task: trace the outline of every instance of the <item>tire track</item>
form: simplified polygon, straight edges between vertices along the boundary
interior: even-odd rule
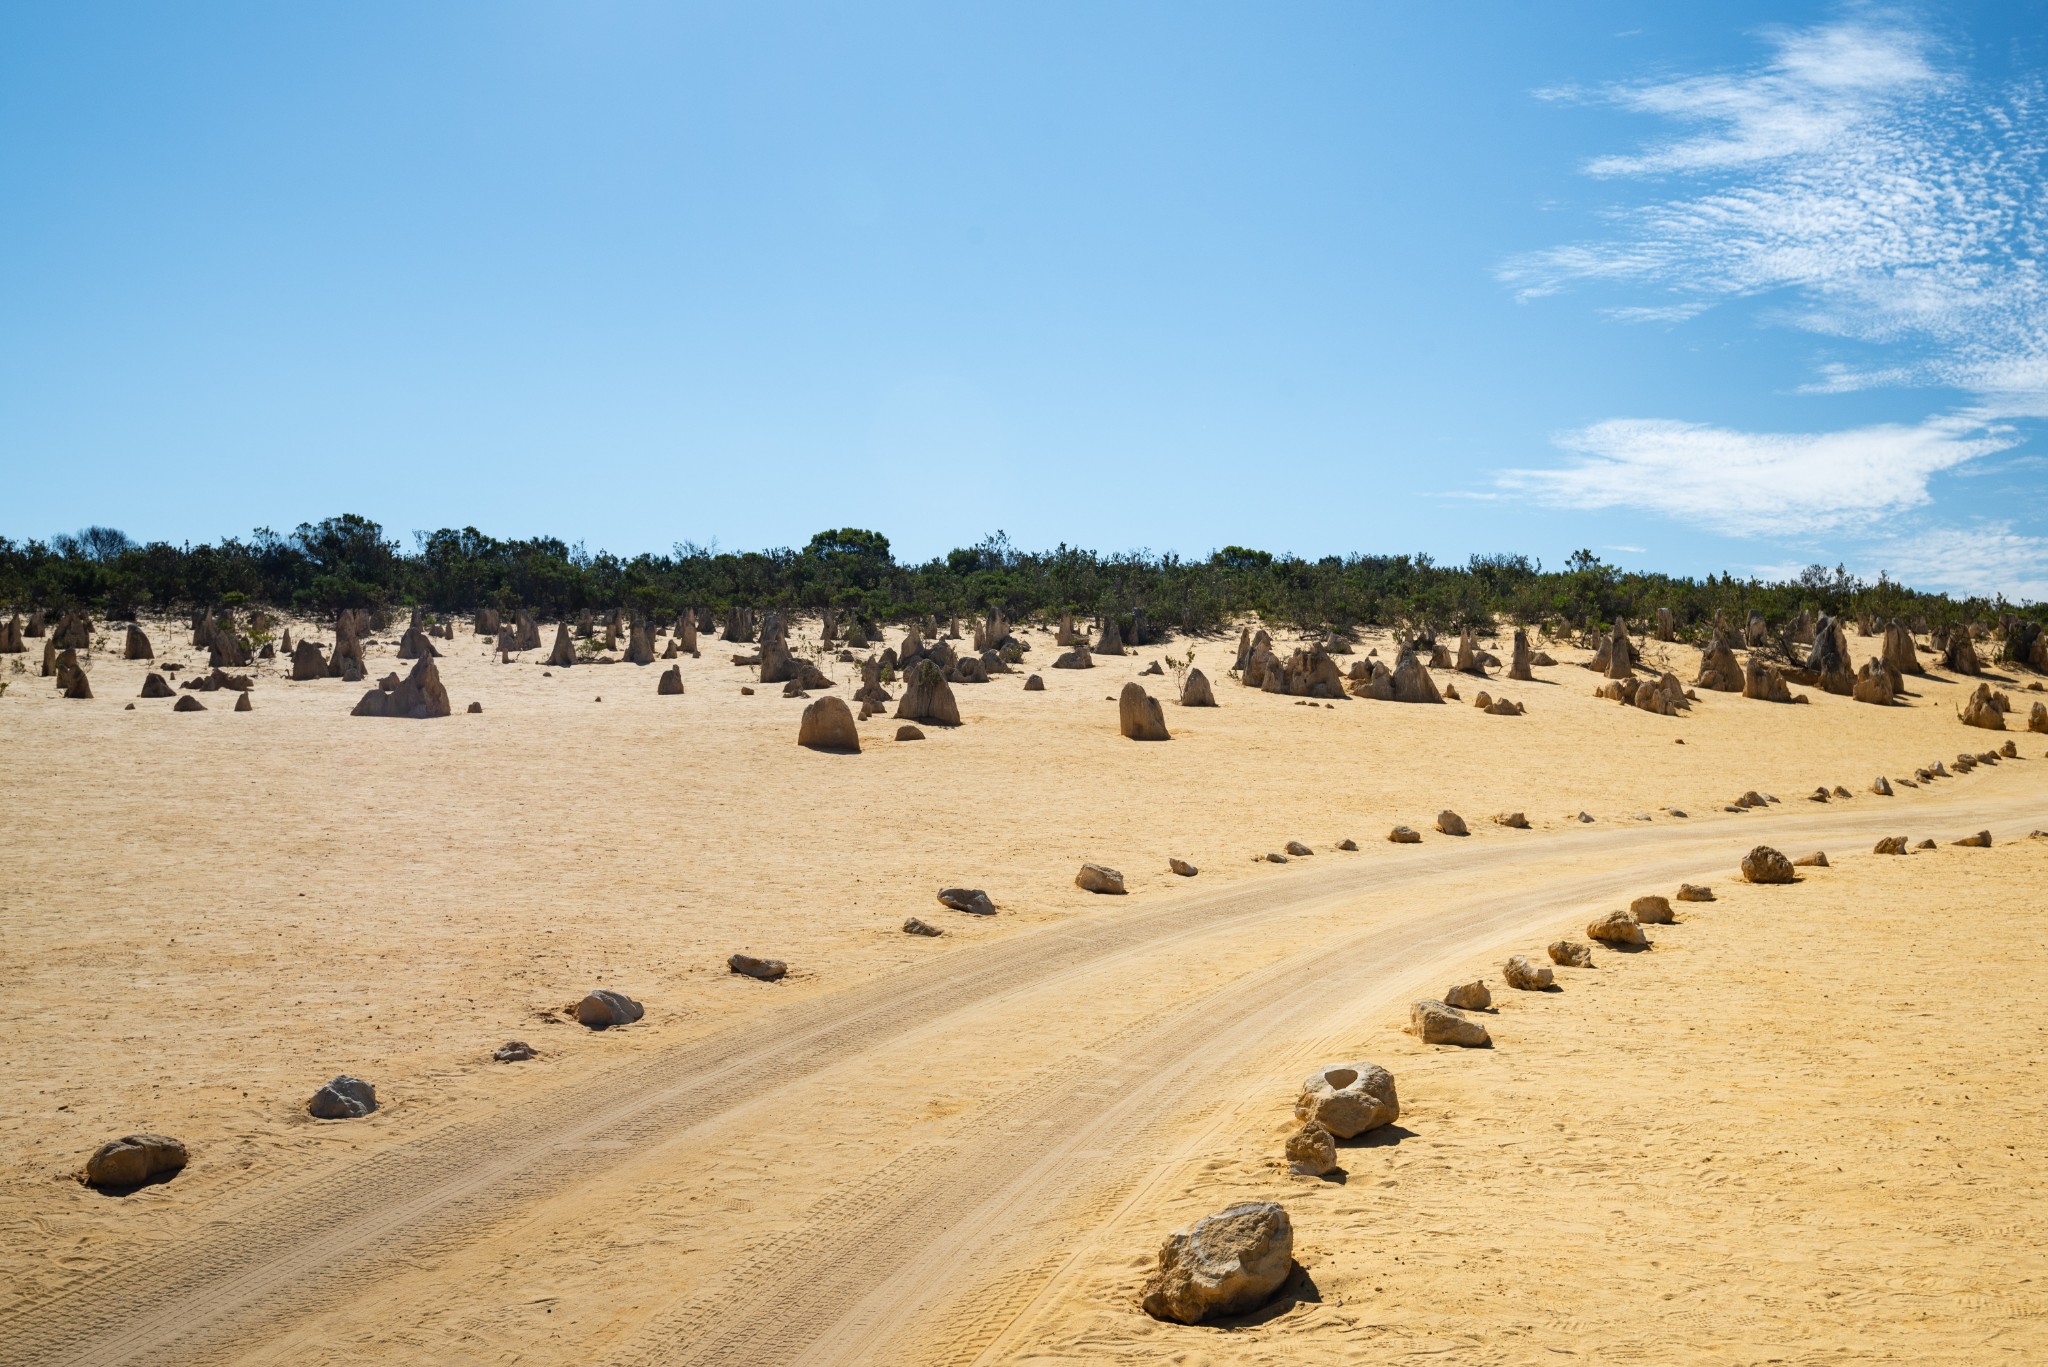
[[[488,1225],[623,1160],[636,1141],[667,1140],[794,1079],[846,1061],[906,1033],[1137,952],[1155,956],[1190,938],[1277,922],[1368,890],[1381,897],[1448,876],[1503,874],[1647,844],[1672,867],[1696,871],[1706,850],[1726,852],[1747,838],[1718,823],[1447,846],[1406,867],[1360,860],[1300,871],[1288,887],[1263,881],[1171,900],[1149,911],[1042,927],[755,1018],[719,1035],[564,1086],[524,1107],[434,1132],[359,1161],[341,1160],[305,1180],[242,1197],[185,1245],[143,1255],[0,1315],[0,1363],[101,1363],[217,1356],[222,1341],[336,1302],[397,1266],[462,1244]],[[773,1305],[790,1297],[795,1268],[810,1268],[811,1284],[793,1293],[836,1337],[830,1360],[842,1360],[904,1317],[873,1312],[912,1270],[934,1285],[956,1285],[999,1213],[1090,1166],[1085,1151],[1126,1152],[1165,1088],[1210,1061],[1219,1011],[1262,1017],[1267,1035],[1336,986],[1342,968],[1316,973],[1307,961],[1333,957],[1324,943],[1053,1065],[1014,1095],[999,1139],[1000,1173],[985,1150],[933,1144],[905,1154],[820,1206],[808,1239],[793,1236],[749,1261],[717,1304],[703,1297],[656,1321],[668,1331],[633,1349],[642,1361],[712,1361],[700,1343],[723,1344],[727,1362],[785,1361],[797,1337],[746,1342],[735,1326],[789,1321]],[[1354,937],[1440,958],[1452,929],[1435,913],[1415,912],[1409,924]],[[1833,811],[1747,824],[1759,834],[1829,833],[1869,824],[1861,813]],[[1549,885],[1544,901],[1645,877],[1640,864],[1625,875]],[[1469,934],[1504,934],[1504,912],[1472,919]],[[1276,989],[1289,972],[1307,975],[1297,987]],[[673,1357],[675,1331],[695,1336]],[[849,1324],[828,1311],[858,1310]]]

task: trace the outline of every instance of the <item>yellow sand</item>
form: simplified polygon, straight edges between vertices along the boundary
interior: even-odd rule
[[[2041,953],[2033,847],[1849,862],[1793,890],[1730,889],[1733,859],[1758,839],[1862,851],[1879,835],[2019,834],[2045,823],[2043,738],[2021,735],[2023,760],[1882,800],[1867,783],[2005,739],[1956,724],[1961,682],[1924,682],[1909,708],[1877,709],[1820,694],[1796,708],[1712,694],[1676,720],[1592,699],[1593,674],[1562,664],[1533,684],[1457,680],[1528,704],[1528,717],[1352,701],[1313,707],[1235,687],[1225,674],[1236,636],[1196,644],[1222,707],[1167,710],[1170,744],[1122,741],[1113,696],[1160,648],[1061,672],[1042,633],[1026,664],[1047,680],[956,687],[966,726],[897,744],[893,719],[865,722],[860,757],[798,750],[796,701],[759,687],[707,636],[681,698],[655,696],[657,667],[504,665],[463,629],[440,664],[459,715],[428,723],[349,718],[362,687],[260,671],[251,714],[215,692],[201,715],[134,698],[143,668],[96,654],[93,702],[63,702],[44,680],[6,675],[0,1048],[0,1362],[75,1332],[74,1360],[113,1360],[106,1276],[156,1325],[137,1351],[256,1361],[825,1360],[1312,1360],[1442,1348],[1467,1361],[1530,1361],[1550,1347],[1634,1360],[2037,1353],[2040,1261],[2018,1241],[2038,1194],[2012,1159],[2041,1133],[2027,1057],[2044,1019],[2025,989]],[[1406,1002],[1639,892],[1697,873],[1724,891],[1655,953],[1575,976],[1563,995],[1503,1003],[1494,1052],[1437,1054],[1396,1033]],[[1152,1325],[1130,1296],[1165,1229],[1247,1195],[1287,1200],[1320,1301],[1231,1333]],[[617,1102],[756,1026],[771,1068],[803,1011],[824,1022],[907,971],[965,983],[989,963],[989,984],[890,1025],[836,1023],[812,1071],[676,1126],[550,1138],[595,1096]],[[1396,1068],[1414,1137],[1347,1155],[1344,1185],[1289,1180],[1273,1166],[1292,1083],[1314,1063],[1363,1054]],[[202,1254],[281,1223],[301,1182],[374,1192],[387,1180],[399,1215],[338,1269],[317,1262],[237,1298]],[[184,1137],[195,1161],[176,1181],[116,1200],[70,1180],[98,1141],[147,1128]],[[402,1165],[439,1145],[505,1161],[486,1210],[426,1209],[438,1188]],[[385,1109],[361,1122],[311,1122],[304,1099],[339,1070],[375,1081]],[[642,1025],[593,1035],[560,1009],[601,984],[647,1003]],[[1070,885],[1083,859],[1122,868],[1134,895],[1096,899]],[[986,887],[1003,913],[981,921],[936,906],[941,884]],[[787,958],[792,978],[770,987],[725,972],[734,950]],[[515,1036],[544,1050],[534,1064],[492,1065],[489,1050]],[[1784,800],[1757,815],[1718,810],[1748,787]],[[1280,868],[1253,859],[1293,838],[1319,852]],[[147,623],[161,651],[192,662],[176,623]],[[1462,842],[1429,831],[1446,806],[1473,823]],[[897,930],[913,913],[946,927],[936,942]],[[1858,796],[1821,807],[1803,795],[1839,782]],[[1429,835],[1414,848],[1381,839],[1398,822]],[[1029,971],[1070,950],[1074,966],[1034,981]],[[1192,883],[1165,871],[1169,854],[1202,867]],[[1524,809],[1531,833],[1483,820]]]

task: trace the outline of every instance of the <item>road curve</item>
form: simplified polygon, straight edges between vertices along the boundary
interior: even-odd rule
[[[1163,1098],[1196,1089],[1273,1047],[1330,1028],[1334,1001],[1352,1015],[1439,966],[1555,921],[1561,906],[1720,871],[1753,841],[1868,844],[1890,813],[1860,803],[1742,818],[1429,845],[1416,860],[1317,861],[1317,867],[1038,928],[759,1016],[728,1032],[561,1087],[530,1103],[240,1198],[184,1246],[139,1257],[0,1316],[0,1364],[217,1361],[271,1329],[338,1303],[405,1263],[460,1245],[497,1221],[600,1174],[636,1144],[674,1139],[780,1087],[940,1021],[968,1022],[993,1002],[1091,973],[1125,955],[1170,956],[1180,943],[1226,934],[1286,939],[1288,923],[1337,902],[1369,901],[1383,911],[1336,940],[1321,939],[1082,1049],[1047,1058],[1016,1085],[974,1147],[917,1147],[820,1199],[796,1233],[758,1245],[745,1260],[658,1312],[611,1360],[645,1364],[900,1361],[975,1361],[1056,1271],[1069,1251],[1032,1241],[1023,1213],[1073,1200],[1107,1213],[1146,1176],[1123,1156],[1143,1152]],[[2042,823],[2038,798],[1957,787],[1899,810],[1915,829],[1989,827],[2002,838]],[[1483,878],[1514,893],[1445,904],[1426,895],[1432,883]]]

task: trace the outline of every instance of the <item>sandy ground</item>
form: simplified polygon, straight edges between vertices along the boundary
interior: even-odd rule
[[[1948,848],[1903,859],[1855,853],[1789,889],[1721,882],[1716,903],[1680,906],[1681,924],[1653,929],[1653,953],[1597,953],[1593,969],[1560,969],[1561,993],[1500,992],[1497,956],[1473,956],[1451,981],[1490,975],[1496,988],[1491,1051],[1425,1046],[1404,1031],[1406,1011],[1393,1011],[1324,1058],[1297,1049],[1258,1096],[1242,1098],[1129,1208],[1095,1234],[1074,1267],[1003,1341],[1003,1361],[1081,1363],[1388,1361],[1837,1362],[2040,1362],[2048,1352],[2048,1259],[2030,1233],[2048,1213],[2048,1182],[2036,1161],[2048,1124],[2048,1021],[2034,986],[2048,969],[2048,919],[2041,913],[2048,840],[1982,850]],[[1227,1329],[1158,1325],[1131,1309],[1156,1239],[1234,1200],[1282,1200],[1292,1212],[1305,1276],[1284,1306]],[[1343,1058],[1369,1058],[1396,1073],[1404,1110],[1393,1137],[1352,1141],[1331,1179],[1288,1177],[1277,1161],[1296,1076]]]
[[[43,680],[1,674],[0,741],[10,758],[0,835],[0,1350],[129,1265],[230,1241],[309,1183],[362,1189],[434,1150],[526,1153],[507,1134],[646,1090],[712,1085],[674,1070],[755,1035],[780,1048],[877,993],[895,1033],[830,1026],[825,1071],[785,1094],[773,1078],[671,1128],[579,1136],[557,1182],[503,1190],[464,1227],[235,1336],[243,1360],[709,1360],[718,1308],[760,1286],[810,1314],[858,1312],[841,1356],[896,1361],[908,1346],[950,1360],[1230,1360],[1394,1352],[1519,1362],[1556,1347],[1624,1360],[1911,1357],[2041,1353],[2038,1256],[2011,1251],[2038,1195],[2012,1163],[2042,1131],[2025,1059],[2045,1017],[2022,988],[2041,949],[2035,847],[1845,862],[1796,889],[1798,921],[1741,915],[1764,890],[1730,889],[1647,955],[1575,978],[1565,994],[1503,1005],[1495,1052],[1441,1056],[1391,1032],[1416,984],[1497,959],[1505,937],[1581,913],[1600,881],[1719,868],[1774,830],[1954,836],[1999,817],[2002,837],[2048,823],[2043,738],[2021,735],[2023,760],[1882,800],[1867,783],[2001,740],[1956,724],[1960,681],[1926,680],[1908,707],[1775,706],[1712,693],[1677,720],[1591,698],[1594,676],[1567,663],[1492,690],[1528,703],[1528,717],[1350,701],[1319,708],[1236,688],[1223,675],[1235,638],[1195,643],[1223,706],[1168,712],[1172,743],[1139,746],[1116,735],[1114,693],[1161,650],[1058,672],[1043,634],[1029,657],[1048,691],[1024,694],[1021,675],[958,690],[966,726],[911,745],[871,720],[862,756],[818,756],[793,745],[800,702],[759,691],[708,637],[679,699],[655,696],[655,667],[506,665],[461,631],[440,666],[461,715],[428,724],[347,717],[361,687],[260,673],[251,714],[133,699],[143,668],[96,653],[93,702],[63,702]],[[1165,1228],[1251,1190],[1294,1205],[1316,1298],[1232,1332],[1156,1327],[1130,1309],[1130,1291]],[[962,1207],[963,1245],[926,1269],[963,1303],[888,1279],[774,1289],[835,1226],[902,1243],[888,1219],[972,1184],[939,1182],[1012,1114],[1075,1145],[1014,1144],[1015,1192],[1043,1197],[1044,1215]],[[1275,1088],[1334,1048],[1397,1067],[1414,1137],[1371,1150],[1374,1177],[1305,1186],[1273,1171]],[[101,1139],[145,1128],[183,1136],[196,1158],[177,1181],[114,1200],[70,1177]],[[386,1108],[363,1122],[311,1122],[303,1100],[337,1070],[376,1081]],[[649,1006],[642,1025],[593,1035],[560,1014],[591,985],[619,986]],[[1474,822],[1470,839],[1394,848],[1379,837],[1450,806]],[[1146,1096],[1145,1059],[1170,1057],[1188,1089],[1118,1119],[1117,1098]],[[1083,858],[1123,868],[1134,895],[1099,900],[1070,886]],[[770,988],[723,970],[735,949],[788,958],[792,979]],[[1003,913],[982,921],[937,909],[935,887],[985,886]],[[891,983],[987,984],[986,992],[930,1011]],[[1328,978],[1318,946],[1356,943],[1378,976]],[[535,1064],[491,1065],[489,1049],[518,1036],[544,1050]],[[1293,838],[1323,853],[1280,868],[1252,858]],[[1747,787],[1786,799],[1757,815],[1718,810]],[[174,625],[147,624],[165,657],[194,659]],[[941,920],[943,940],[903,937],[906,914]],[[1859,796],[1821,808],[1800,795],[1839,782]],[[1537,830],[1505,831],[1481,818],[1524,809]],[[1168,854],[1203,867],[1192,884],[1165,872]]]

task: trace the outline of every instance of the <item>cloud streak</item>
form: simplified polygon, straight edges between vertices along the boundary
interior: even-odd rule
[[[1823,434],[1750,433],[1702,424],[1653,419],[1613,419],[1560,435],[1555,443],[1575,458],[1560,469],[1507,469],[1496,476],[1500,486],[1551,506],[1587,509],[1630,507],[1674,517],[1723,534],[1746,537],[1872,527],[1887,517],[1930,503],[1930,477],[2018,442],[2009,429],[1986,430],[1966,420],[1936,419],[1917,425],[1884,424]]]
[[[1942,384],[1972,391],[1989,415],[2048,414],[2048,282],[2041,263],[2048,240],[2048,90],[2038,78],[1989,91],[1939,64],[1933,41],[1913,29],[1853,22],[1770,35],[1770,58],[1748,71],[1546,94],[1653,115],[1679,126],[1678,134],[1631,153],[1594,158],[1587,173],[1606,179],[1678,177],[1695,189],[1619,211],[1613,235],[1516,257],[1499,274],[1524,299],[1588,283],[1628,284],[1662,291],[1667,302],[1616,311],[1624,319],[1668,322],[1728,300],[1782,294],[1784,322],[1817,334],[1915,351],[1874,368],[1835,366],[1815,383],[1818,393],[1903,384]]]

